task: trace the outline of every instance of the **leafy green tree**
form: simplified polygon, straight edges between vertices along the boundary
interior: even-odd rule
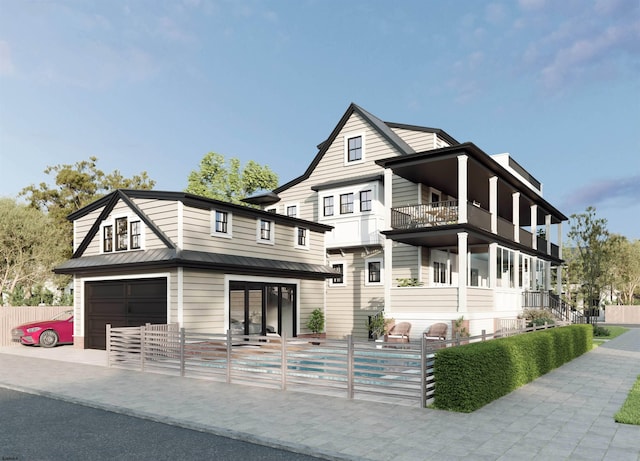
[[[152,189],[156,182],[148,177],[146,171],[127,179],[117,170],[107,174],[97,167],[98,158],[93,156],[86,160],[80,161],[73,164],[61,164],[47,167],[44,171],[47,175],[52,175],[55,179],[55,184],[51,185],[44,182],[26,187],[21,191],[20,195],[25,196],[30,206],[48,214],[48,215],[58,227],[64,229],[67,235],[67,252],[69,256],[72,248],[72,225],[65,219],[68,215],[84,206],[117,189]]]
[[[68,249],[64,230],[55,224],[51,218],[41,211],[19,203],[15,199],[2,198],[0,202],[0,292],[8,297],[27,299],[31,298],[36,287],[54,279],[51,272],[52,267],[63,260]],[[57,279],[63,284],[62,279]]]
[[[640,240],[629,241],[626,237],[618,235],[612,235],[610,240],[611,244],[611,253],[610,276],[612,283],[612,290],[615,288],[618,293],[620,302],[625,305],[633,305],[635,298],[635,294],[640,290]]]
[[[186,192],[202,196],[234,203],[241,203],[241,200],[260,190],[271,190],[278,186],[278,176],[267,166],[262,166],[252,160],[246,163],[245,168],[241,168],[240,160],[232,157],[227,163],[223,155],[213,152],[209,152],[201,159],[199,170],[194,170],[189,174]]]
[[[573,248],[575,248],[575,258],[573,265],[577,278],[581,282],[583,295],[588,307],[592,307],[599,301],[601,292],[606,282],[608,266],[610,260],[609,233],[606,227],[607,221],[603,218],[596,218],[596,208],[589,206],[584,213],[570,215],[570,229],[567,235],[571,239]]]

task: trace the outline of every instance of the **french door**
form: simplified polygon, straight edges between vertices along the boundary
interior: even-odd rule
[[[253,335],[264,335],[271,333],[284,334],[288,337],[296,336],[296,286],[291,284],[266,283],[260,282],[230,281],[229,288],[230,328],[234,334]]]

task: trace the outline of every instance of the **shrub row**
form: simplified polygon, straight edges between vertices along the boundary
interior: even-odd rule
[[[471,412],[531,381],[557,367],[592,349],[593,330],[591,325],[572,325],[566,327],[556,328],[471,344],[459,347],[441,349],[436,354],[434,370],[435,384],[434,406],[437,408],[463,412]]]

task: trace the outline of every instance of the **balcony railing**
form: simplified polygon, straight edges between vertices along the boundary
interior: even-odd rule
[[[408,229],[427,228],[451,224],[457,224],[459,220],[459,204],[457,200],[450,200],[417,205],[409,205],[391,208],[391,229]],[[467,203],[467,218],[469,223],[484,230],[491,232],[491,216],[488,211],[472,203]],[[506,239],[514,241],[514,224],[508,220],[498,217],[497,222],[497,234]],[[519,232],[519,242],[523,245],[533,249],[532,233],[520,227]],[[537,235],[537,249],[543,253],[547,252],[546,240]],[[559,246],[551,242],[550,256],[559,257]]]
[[[392,208],[391,213],[391,226],[395,229],[406,229],[435,226],[447,224],[453,224],[458,222],[458,200],[451,200],[449,201],[432,202],[428,204],[416,205],[410,205]]]

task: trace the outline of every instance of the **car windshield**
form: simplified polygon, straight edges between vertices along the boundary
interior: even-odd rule
[[[66,320],[70,319],[73,315],[73,311],[71,310],[67,310],[69,311],[65,311],[53,317],[52,320]]]

